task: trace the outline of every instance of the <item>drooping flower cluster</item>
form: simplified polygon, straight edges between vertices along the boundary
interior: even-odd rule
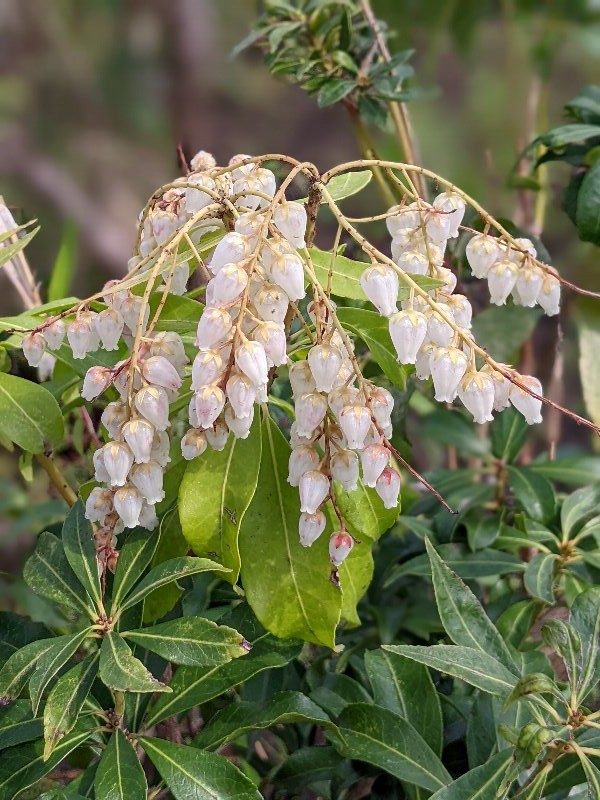
[[[458,236],[465,209],[463,199],[454,192],[444,192],[436,197],[431,206],[422,202],[390,209],[386,220],[392,239],[392,263],[372,265],[363,272],[361,284],[366,296],[389,321],[389,330],[400,364],[414,364],[416,377],[423,381],[432,377],[436,400],[451,403],[458,397],[477,423],[483,423],[493,418],[493,413],[513,404],[531,424],[541,421],[541,401],[517,384],[521,384],[541,396],[542,386],[534,377],[514,375],[515,384],[504,374],[510,369],[503,364],[491,369],[487,364],[477,370],[473,335],[471,331],[472,306],[464,295],[454,293],[457,281],[453,271],[443,266],[447,241]],[[516,278],[501,299],[490,271],[501,256],[502,242],[489,236],[475,237],[468,242],[467,253],[472,264],[481,247],[491,254],[487,270],[493,301],[504,302],[520,277],[517,296],[522,303],[530,297],[525,290],[531,268],[543,273],[533,262],[536,253],[531,249],[525,252],[505,250]],[[426,275],[442,282],[441,288],[415,293],[414,286],[398,310],[400,277]],[[543,296],[538,291],[537,298],[551,314],[558,302],[555,288]],[[548,273],[539,286],[554,286],[555,277]]]

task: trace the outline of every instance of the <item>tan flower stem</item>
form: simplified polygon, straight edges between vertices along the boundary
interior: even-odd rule
[[[49,456],[42,454],[36,454],[35,458],[46,472],[50,480],[61,496],[71,508],[77,501],[77,495],[68,483],[66,479],[54,460]]]

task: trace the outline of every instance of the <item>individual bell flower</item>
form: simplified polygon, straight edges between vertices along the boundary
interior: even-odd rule
[[[51,353],[45,352],[37,368],[38,379],[41,383],[52,379],[57,360]]]
[[[248,273],[238,264],[226,264],[219,271],[209,282],[206,288],[206,293],[207,299],[210,295],[210,305],[215,306],[225,306],[232,303],[241,296],[248,283]]]
[[[190,161],[190,169],[194,172],[200,172],[214,169],[216,166],[216,160],[212,154],[203,150],[199,150]],[[201,176],[205,178],[207,176]]]
[[[123,522],[125,528],[134,528],[139,524],[140,516],[142,510],[143,500],[142,494],[135,486],[129,485],[125,485],[118,489],[115,493],[113,502],[115,510]]]
[[[526,265],[519,270],[513,290],[513,295],[520,305],[527,307],[535,307],[543,284],[544,274],[539,267]]]
[[[427,275],[429,271],[429,261],[426,254],[414,249],[401,253],[395,261],[399,268],[405,272],[410,274],[421,275]]]
[[[435,391],[435,399],[440,402],[452,402],[456,396],[459,383],[467,370],[468,359],[463,351],[455,347],[436,347],[431,354],[430,369]]]
[[[90,402],[94,400],[108,388],[112,381],[112,373],[109,368],[98,366],[94,366],[87,370],[83,383],[81,391],[81,396],[86,400]]]
[[[132,419],[125,423],[120,431],[122,435],[132,452],[136,463],[148,463],[151,459],[155,432],[152,424],[144,419]]]
[[[329,542],[329,552],[330,560],[334,567],[339,567],[347,558],[353,547],[354,541],[350,535],[344,531],[337,531],[331,535]]]
[[[232,372],[226,383],[226,390],[227,398],[235,414],[235,416],[241,418],[249,416],[253,408],[257,393],[256,387],[247,376],[237,372]]]
[[[365,395],[361,395],[355,386],[350,385],[334,389],[328,394],[328,405],[338,421],[341,413],[344,407],[362,403]]]
[[[507,253],[507,256],[516,266],[523,266],[528,255],[535,259],[537,255],[537,251],[532,241],[528,238],[523,237],[519,237],[514,240],[514,245],[517,247],[510,247]]]
[[[514,286],[517,279],[518,269],[513,262],[506,258],[497,262],[489,269],[487,277],[490,294],[490,303],[497,305],[504,305]]]
[[[287,359],[287,343],[285,331],[282,325],[272,322],[263,322],[258,325],[253,333],[253,339],[261,344],[265,351],[269,367],[276,366],[280,366],[286,363]]]
[[[163,500],[165,496],[163,488],[163,481],[164,473],[162,468],[157,462],[149,461],[150,462],[134,465],[129,476],[130,483],[138,489],[143,497],[148,503],[153,504],[157,503]]]
[[[290,447],[295,448],[302,445],[310,445],[314,444],[317,432],[317,430],[309,435],[300,434],[298,431],[298,425],[295,420],[290,427],[289,435]]]
[[[452,229],[452,223],[450,218],[450,214],[448,214],[432,209],[426,216],[425,226],[427,239],[433,243],[439,244],[445,247],[447,241],[450,237]]]
[[[326,525],[326,519],[324,513],[320,510],[313,514],[301,513],[299,521],[299,530],[300,542],[303,547],[310,547],[319,537],[325,529]]]
[[[154,334],[150,345],[149,356],[163,356],[173,364],[178,371],[183,370],[188,361],[181,338],[177,333],[169,331],[162,331]]]
[[[187,290],[187,286],[190,275],[190,267],[188,262],[184,262],[174,266],[171,273],[170,282],[170,293],[176,296],[182,296]],[[166,282],[167,274],[163,274],[163,282]]]
[[[273,223],[285,239],[296,249],[300,249],[305,247],[305,236],[307,224],[307,213],[304,205],[297,202],[288,202],[286,201],[276,206],[273,213]]]
[[[437,349],[435,345],[431,343],[424,343],[418,351],[415,361],[415,376],[420,380],[425,380],[431,377],[431,359],[433,352]]]
[[[306,445],[301,445],[293,448],[290,454],[288,465],[288,482],[292,487],[297,487],[301,477],[306,471],[317,470],[320,461],[318,453],[313,447]]]
[[[102,456],[104,467],[109,477],[110,485],[114,487],[122,486],[126,483],[127,477],[134,461],[134,457],[132,452],[128,445],[122,442],[110,442],[102,448]]]
[[[41,333],[32,331],[22,338],[22,350],[25,357],[30,366],[35,367],[39,366],[45,351],[46,341]]]
[[[212,384],[201,388],[195,395],[195,404],[197,417],[201,428],[205,429],[211,427],[223,410],[225,403],[225,395],[218,385]]]
[[[73,354],[73,358],[78,359],[83,359],[90,352],[96,350],[99,344],[99,339],[94,327],[94,315],[83,312],[67,327],[67,338]]]
[[[417,203],[413,203],[408,205],[398,205],[390,207],[387,212],[386,221],[386,225],[391,236],[394,237],[401,233],[406,231],[411,232],[418,228],[421,223],[421,212]]]
[[[459,233],[459,228],[464,216],[466,209],[464,200],[456,192],[446,191],[438,195],[433,201],[433,206],[435,210],[446,212],[446,217],[449,221],[449,234],[450,238],[456,238]]]
[[[171,238],[178,228],[178,215],[171,211],[156,208],[150,211],[149,217],[151,221],[153,234],[156,241],[159,245],[163,244]]]
[[[388,317],[396,311],[396,305],[398,296],[399,284],[398,276],[394,270],[382,264],[376,264],[367,268],[362,274],[360,280],[361,288],[369,300],[377,309],[381,315]]]
[[[330,489],[330,481],[323,473],[317,470],[311,470],[304,473],[299,480],[299,489],[301,508],[301,512],[310,514],[314,514],[325,500],[329,493]]]
[[[394,400],[392,394],[385,388],[376,386],[370,394],[370,406],[376,421],[381,425],[385,425],[389,424],[394,405]]]
[[[427,338],[438,346],[445,347],[449,345],[454,335],[454,329],[446,319],[453,321],[453,316],[450,307],[444,303],[438,303],[435,310],[432,310],[428,318],[427,329]]]
[[[271,321],[281,325],[284,322],[289,304],[289,297],[280,286],[269,282],[264,282],[253,298],[253,304],[258,316],[265,321]]]
[[[250,242],[249,237],[236,232],[229,232],[220,240],[215,249],[208,265],[211,272],[215,275],[227,264],[237,264],[245,260],[251,254]]]
[[[304,284],[304,268],[303,263],[300,257],[294,253],[292,252],[275,257],[272,261],[268,269],[270,280],[282,288],[290,300],[294,301],[302,299],[306,295]]]
[[[367,408],[363,406],[355,404],[344,407],[340,413],[339,418],[339,424],[343,432],[346,437],[349,449],[356,449],[360,450],[364,445],[364,441],[371,424],[371,416]]]
[[[364,485],[373,488],[375,488],[378,479],[385,468],[389,465],[390,459],[390,452],[387,447],[379,443],[370,444],[363,449],[361,453],[361,460],[363,480]]]
[[[166,468],[171,461],[170,454],[170,440],[168,434],[164,431],[156,431],[154,437],[151,453],[151,460],[155,461],[160,464],[161,467]]]
[[[116,437],[122,425],[126,422],[129,417],[128,409],[126,404],[121,402],[111,402],[106,406],[101,415],[101,421],[112,439]]]
[[[492,409],[493,411],[495,397],[494,382],[489,374],[473,370],[466,373],[459,385],[458,390],[458,396],[465,407],[472,415],[475,422],[481,424],[493,420]]]
[[[457,277],[451,269],[443,267],[437,267],[433,276],[438,280],[442,281],[442,285],[439,290],[447,295],[452,295],[457,284]]]
[[[553,316],[559,313],[560,309],[560,305],[561,289],[559,280],[553,274],[546,273],[544,277],[540,291],[538,295],[537,302],[548,316]]]
[[[167,394],[165,388],[154,386],[147,386],[140,389],[135,396],[135,405],[140,414],[147,420],[152,423],[157,430],[164,431],[169,425],[169,403]]]
[[[154,506],[143,501],[141,511],[139,517],[138,525],[146,530],[153,531],[158,527],[159,521]]]
[[[212,196],[206,190],[213,193],[216,191],[216,185],[214,180],[207,175],[192,175],[188,176],[186,182],[194,185],[186,187],[185,192],[185,203],[187,212],[191,215],[195,215],[201,211],[212,202],[214,202]]]
[[[315,430],[322,422],[327,411],[327,400],[323,395],[316,392],[313,392],[302,395],[297,398],[295,403],[296,421],[296,428],[298,435],[308,437],[312,436]]]
[[[85,516],[91,522],[103,523],[105,518],[113,509],[112,493],[110,489],[100,487],[96,487],[92,489],[85,503]]]
[[[489,375],[492,380],[494,387],[494,399],[493,410],[500,411],[510,406],[509,393],[511,383],[502,373],[486,364],[482,368],[481,372]],[[502,364],[499,366],[509,368]]]
[[[235,351],[235,362],[238,369],[246,375],[254,385],[259,386],[267,383],[269,369],[266,354],[263,345],[258,342],[251,341],[246,339]]]
[[[110,306],[98,314],[95,320],[95,327],[103,347],[107,351],[117,350],[120,338],[123,330],[124,320],[120,312],[114,308]]]
[[[213,425],[205,431],[208,443],[213,450],[218,451],[222,451],[225,447],[227,443],[229,435],[229,430],[227,425],[222,419],[217,419]]]
[[[185,460],[191,460],[202,454],[206,451],[208,445],[205,431],[193,428],[188,430],[181,440],[181,451],[182,455]]]
[[[487,277],[489,271],[493,264],[501,258],[502,252],[497,239],[491,236],[484,234],[477,234],[470,239],[466,246],[466,257],[474,277],[482,279]]]
[[[384,468],[377,480],[375,486],[376,492],[383,502],[385,508],[388,509],[396,508],[398,505],[401,482],[400,475],[397,470],[389,466]]]
[[[198,323],[195,343],[198,348],[206,349],[211,348],[226,338],[230,332],[232,327],[232,320],[230,315],[226,310],[213,307],[205,308]]]
[[[292,363],[289,368],[289,380],[292,388],[292,392],[295,397],[315,391],[316,387],[314,378],[308,362],[303,360]]]
[[[225,410],[224,415],[224,420],[233,436],[238,439],[246,439],[249,435],[254,417],[254,407],[252,407],[250,415],[243,418],[236,417],[232,409],[229,405]]]
[[[253,211],[249,211],[239,215],[234,224],[235,231],[248,237],[252,249],[256,246],[264,221],[264,216],[261,212]]]
[[[398,356],[398,361],[402,364],[415,364],[418,352],[424,341],[427,333],[427,319],[423,313],[409,309],[394,313],[389,319],[389,331],[391,339]]]
[[[396,262],[399,257],[404,253],[414,250],[422,251],[421,246],[423,237],[421,231],[405,230],[393,237],[390,245],[391,249],[392,260]]]
[[[104,448],[99,449],[94,451],[92,458],[93,459],[94,473],[94,479],[99,483],[110,483],[110,476],[105,466],[104,459]]]
[[[349,492],[354,491],[357,487],[359,475],[359,460],[357,455],[353,450],[345,449],[337,451],[332,457],[330,463],[330,469],[332,478],[340,483],[345,491]]]
[[[142,332],[146,330],[148,324],[150,309],[148,303],[145,304],[142,297],[129,293],[128,297],[124,300],[119,309],[126,325],[133,334],[137,333],[138,326],[141,326]]]
[[[198,352],[192,364],[192,378],[191,387],[195,392],[204,386],[217,381],[220,377],[225,369],[225,365],[221,356],[217,350],[206,349]]]
[[[312,374],[314,378],[317,391],[326,393],[331,392],[342,363],[342,356],[338,348],[329,344],[326,343],[313,346],[309,351],[307,358]]]
[[[533,396],[523,389],[511,383],[509,390],[509,399],[511,403],[525,418],[529,425],[543,422],[541,412],[542,404],[541,400]],[[517,375],[516,378],[527,388],[539,395],[543,395],[542,385],[538,379],[532,376],[521,376]]]
[[[162,387],[166,389],[176,390],[180,388],[182,383],[182,379],[177,370],[169,360],[163,356],[152,356],[142,361],[141,367],[142,375],[147,382],[153,385]]]
[[[471,328],[472,314],[472,307],[469,301],[464,295],[458,294],[452,294],[447,298],[446,302],[450,309],[453,317],[455,321],[460,328],[467,329]]]
[[[64,340],[66,332],[65,324],[62,319],[57,318],[43,329],[43,335],[49,349],[53,351],[57,350],[62,344]]]
[[[272,198],[276,190],[276,180],[274,175],[270,170],[256,166],[250,173],[235,180],[233,187],[233,194],[237,195],[241,195],[235,202],[236,206],[247,208],[253,210],[268,206],[270,201],[266,198]]]

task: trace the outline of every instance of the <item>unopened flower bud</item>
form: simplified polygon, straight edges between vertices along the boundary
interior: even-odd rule
[[[528,424],[532,425],[542,422],[541,407],[542,409],[542,401],[533,396],[523,389],[511,383],[509,391],[509,399],[512,404],[525,418]],[[530,376],[516,376],[520,383],[540,396],[544,393],[540,382],[537,378]]]
[[[375,488],[377,493],[383,502],[385,509],[391,509],[397,507],[398,503],[401,483],[400,474],[393,467],[385,467],[375,484]]]
[[[151,531],[155,530],[159,523],[159,520],[156,514],[154,506],[143,501],[138,524],[143,528]]]
[[[427,320],[423,313],[410,309],[394,313],[389,319],[389,332],[398,356],[398,361],[402,364],[414,364],[418,353],[427,333]]]
[[[412,250],[406,250],[399,254],[395,261],[399,268],[407,273],[415,275],[428,275],[430,264],[426,253],[414,249]]]
[[[468,363],[467,357],[462,350],[454,347],[438,347],[433,350],[430,362],[430,368],[435,390],[435,399],[440,402],[452,402],[456,396],[459,383],[466,371]]]
[[[30,332],[23,338],[22,345],[22,350],[24,355],[30,366],[35,367],[39,366],[45,351],[46,342],[42,334],[38,332]]]
[[[252,410],[256,397],[256,387],[247,376],[236,372],[232,372],[226,384],[226,390],[227,398],[236,416],[241,418],[249,416]]]
[[[225,310],[219,308],[212,307],[205,308],[198,323],[196,339],[195,343],[197,347],[204,349],[212,347],[226,338],[230,332],[232,327],[232,322],[230,314]]]
[[[217,381],[223,373],[224,367],[223,360],[217,350],[201,350],[197,354],[192,365],[192,380],[191,387],[195,392],[204,386]]]
[[[226,264],[237,264],[245,260],[250,254],[250,244],[249,237],[236,232],[230,232],[223,237],[216,246],[209,264],[209,268],[215,276]]]
[[[188,430],[181,440],[181,449],[182,455],[185,460],[191,460],[204,453],[208,447],[205,431],[193,428]]]
[[[470,371],[464,376],[459,385],[458,390],[459,399],[473,416],[475,422],[482,424],[493,419],[492,411],[494,406],[494,383],[490,375],[482,372]]]
[[[163,489],[163,470],[157,462],[151,461],[145,463],[141,463],[134,466],[131,471],[129,480],[140,492],[144,499],[150,504],[154,504],[164,499],[165,493]]]
[[[99,339],[93,325],[95,315],[87,314],[84,312],[71,322],[67,329],[67,338],[73,354],[73,358],[78,359],[84,359],[88,352],[94,351],[99,346]]]
[[[401,233],[406,231],[411,232],[418,228],[421,223],[421,215],[417,202],[412,204],[401,206],[400,205],[389,207],[388,212],[389,216],[386,217],[386,225],[391,236],[394,237]]]
[[[298,435],[308,437],[312,436],[315,430],[322,422],[325,416],[327,409],[327,400],[323,395],[316,392],[312,392],[302,395],[297,398],[295,403],[296,419],[296,427]]]
[[[144,301],[142,297],[129,293],[128,297],[124,300],[119,309],[125,323],[133,335],[137,333],[138,326],[140,326],[142,332],[146,330],[148,323],[150,310],[148,304],[144,304]]]
[[[357,455],[353,450],[343,449],[336,452],[331,459],[330,466],[332,478],[340,483],[346,492],[354,491],[357,487],[359,475],[359,460]]]
[[[123,486],[126,480],[134,461],[133,453],[127,444],[120,442],[110,442],[102,448],[102,455],[104,467],[109,477],[110,486]]]
[[[331,392],[342,363],[342,356],[338,348],[329,344],[320,344],[312,347],[309,352],[307,358],[312,374],[314,378],[317,391],[326,393]]]
[[[81,396],[88,401],[92,401],[105,391],[112,382],[112,373],[110,369],[98,366],[94,366],[87,370],[83,383],[81,391]]]
[[[144,419],[132,419],[124,424],[122,428],[122,435],[132,452],[136,463],[145,463],[151,460],[151,456],[155,433],[154,428],[151,423]]]
[[[165,388],[154,386],[147,386],[142,388],[135,394],[135,405],[140,414],[160,431],[165,430],[169,425],[169,403],[167,394]]]
[[[362,274],[360,281],[362,289],[365,294],[370,301],[377,309],[382,316],[389,316],[395,312],[398,295],[399,285],[398,275],[390,268],[381,264],[375,264],[365,270]]]
[[[301,513],[299,521],[299,529],[300,543],[305,547],[310,547],[319,537],[325,529],[326,525],[326,519],[324,513],[320,510],[313,514]]]
[[[104,409],[101,416],[101,422],[107,430],[111,438],[115,438],[121,427],[128,419],[129,413],[126,404],[119,402],[111,402]]]
[[[363,406],[354,404],[356,405],[345,406],[340,413],[339,418],[339,424],[347,440],[348,448],[353,449],[361,449],[364,445],[364,441],[371,424],[371,416],[367,408]]]
[[[386,389],[382,387],[375,387],[370,394],[370,402],[372,411],[376,421],[381,425],[385,425],[389,424],[394,405],[394,400],[390,392]]]
[[[108,489],[99,487],[95,487],[91,492],[86,501],[85,506],[85,516],[91,522],[103,523],[106,516],[111,512],[113,507],[112,496],[112,492]]]
[[[301,506],[301,512],[312,514],[316,513],[319,507],[324,501],[329,493],[330,487],[329,479],[321,472],[316,470],[311,470],[304,473],[301,477],[299,483],[299,490]]]
[[[253,333],[253,339],[263,346],[267,359],[268,366],[280,366],[286,363],[287,359],[287,343],[285,331],[282,325],[272,322],[263,322],[258,325]]]
[[[94,479],[100,483],[110,483],[110,476],[104,464],[104,448],[99,449],[94,451],[92,458],[94,467]]]
[[[95,327],[104,349],[108,351],[117,350],[120,338],[123,330],[124,320],[120,312],[112,307],[108,307],[97,315],[95,322]]]
[[[361,461],[363,477],[363,483],[369,487],[374,488],[378,479],[385,468],[389,465],[390,457],[390,452],[387,447],[381,444],[369,444],[361,453]]]
[[[299,485],[300,479],[304,473],[318,468],[319,464],[319,456],[317,452],[313,447],[306,445],[300,445],[291,450],[288,466],[288,483],[295,487]]]
[[[344,531],[338,531],[331,535],[329,543],[329,553],[331,562],[335,567],[339,567],[345,560],[352,549],[354,543],[352,537]]]
[[[50,324],[43,329],[43,335],[49,349],[53,351],[58,349],[62,344],[65,338],[66,328],[63,320],[57,318]]]
[[[141,368],[143,377],[149,383],[153,385],[162,387],[166,389],[176,390],[181,387],[182,380],[177,370],[169,360],[162,356],[153,356],[142,361]]]
[[[188,361],[181,338],[177,333],[169,331],[164,331],[154,334],[150,345],[149,356],[162,356],[172,363],[178,371],[184,368]]]
[[[237,264],[226,264],[219,271],[209,282],[206,289],[207,295],[211,299],[210,306],[225,306],[234,302],[242,293],[246,287],[248,282],[248,275],[244,269]]]
[[[448,220],[449,238],[456,238],[459,233],[459,228],[464,216],[466,208],[464,200],[457,193],[450,191],[445,191],[437,196],[433,201],[433,207],[437,210],[446,212],[444,216]]]
[[[115,492],[113,503],[116,511],[126,528],[135,528],[139,523],[143,500],[142,496],[138,489],[130,485],[124,485]]]

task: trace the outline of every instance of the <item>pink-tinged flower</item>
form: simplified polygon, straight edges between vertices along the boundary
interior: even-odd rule
[[[196,400],[195,404],[197,417],[201,428],[205,429],[210,428],[223,410],[225,403],[225,394],[217,385],[211,384],[199,390],[195,396]]]
[[[131,333],[135,335],[139,327],[142,332],[146,330],[148,323],[150,310],[148,304],[144,304],[144,301],[142,297],[129,293],[126,299],[119,305],[119,310],[125,322]]]
[[[150,462],[134,465],[130,474],[130,481],[139,491],[145,500],[150,504],[154,504],[159,502],[164,499],[165,493],[163,489],[163,470],[157,462],[149,461]]]
[[[481,234],[477,234],[470,239],[466,247],[466,257],[474,277],[482,279],[487,277],[489,271],[493,264],[502,257],[502,252],[497,239],[488,235]]]
[[[135,462],[140,463],[145,463],[150,461],[154,439],[155,430],[152,424],[144,419],[132,419],[124,424],[122,428],[122,435],[128,445],[133,453]]]
[[[329,553],[331,562],[335,567],[339,567],[346,559],[353,547],[354,543],[352,537],[344,531],[338,531],[331,535],[329,543]]]
[[[189,175],[186,182],[194,184],[193,188],[188,186],[185,190],[185,200],[186,208],[189,214],[193,215],[198,213],[213,201],[212,197],[206,190],[212,192],[216,192],[216,185],[214,180],[207,175],[192,175]],[[197,166],[192,168],[197,171]]]
[[[235,350],[235,362],[238,369],[246,375],[255,386],[265,385],[268,380],[268,376],[269,368],[264,347],[258,342],[246,340]]]
[[[114,487],[122,486],[126,483],[127,477],[134,461],[133,453],[127,444],[120,442],[110,442],[102,448],[102,458],[105,470],[109,477],[110,485]]]
[[[397,507],[398,503],[401,483],[400,474],[393,467],[385,467],[376,482],[375,488],[377,493],[383,502],[385,509],[391,509]]]
[[[249,435],[254,416],[254,408],[253,406],[249,416],[242,418],[236,417],[232,408],[228,406],[225,410],[224,417],[225,422],[235,438],[242,439],[246,439]]]
[[[160,431],[156,430],[151,452],[151,459],[155,461],[161,465],[165,469],[171,460],[170,455],[170,440],[168,434],[164,431]]]
[[[115,438],[120,430],[122,425],[126,422],[129,417],[129,412],[126,404],[121,402],[111,402],[104,409],[101,416],[101,422],[107,430],[111,438]]]
[[[248,283],[248,274],[239,264],[226,264],[219,271],[209,282],[206,289],[206,295],[210,300],[210,306],[225,306],[231,304],[242,294]]]
[[[191,460],[202,454],[206,451],[208,445],[205,431],[198,429],[189,429],[183,437],[181,441],[181,449],[182,455],[185,460]]]
[[[456,396],[459,383],[467,370],[468,360],[464,352],[455,347],[438,347],[433,350],[430,362],[430,368],[435,390],[435,399],[440,402],[452,402]]]
[[[140,414],[151,423],[160,431],[165,430],[169,425],[169,403],[167,394],[165,389],[161,387],[150,386],[140,388],[135,395],[135,405]]]
[[[95,315],[84,312],[77,317],[74,321],[70,323],[67,329],[67,338],[75,359],[84,359],[88,352],[96,351],[99,345],[99,338],[95,330],[94,321]]]
[[[330,344],[326,344],[314,345],[310,350],[307,358],[315,383],[317,391],[327,393],[331,391],[333,387],[342,363],[342,356],[338,348]]]
[[[42,334],[38,332],[30,332],[23,338],[22,345],[22,350],[25,357],[30,366],[35,367],[39,366],[45,351],[46,342]]]
[[[374,387],[370,394],[370,404],[375,420],[382,426],[389,424],[394,405],[394,401],[393,397],[389,391],[382,387]]]
[[[95,328],[104,349],[108,351],[117,350],[124,325],[124,321],[123,317],[119,311],[110,306],[97,315],[95,319]]]
[[[222,419],[217,419],[213,425],[213,426],[205,430],[207,441],[211,448],[216,451],[222,451],[225,447],[227,443],[229,435],[229,429],[226,423]]]
[[[123,522],[126,528],[135,528],[139,523],[143,502],[143,498],[138,489],[130,485],[125,485],[118,489],[115,493],[113,502],[115,510]]]
[[[252,335],[254,340],[263,346],[267,359],[268,367],[280,366],[286,363],[287,359],[287,343],[285,331],[282,325],[274,322],[261,322],[255,329]]]
[[[380,314],[387,317],[395,312],[398,295],[399,285],[399,281],[398,276],[394,270],[382,264],[375,264],[365,270],[362,274],[360,281],[362,289],[365,294],[372,304],[376,307]]]
[[[43,329],[43,335],[49,349],[53,351],[58,349],[62,344],[64,340],[66,332],[66,326],[62,319],[57,319]]]
[[[340,483],[345,491],[349,492],[354,491],[357,487],[359,475],[359,460],[357,455],[353,450],[343,449],[338,451],[331,457],[330,468],[332,478]]]
[[[363,482],[367,487],[375,488],[377,481],[385,468],[389,465],[390,459],[390,453],[387,447],[381,444],[370,444],[361,453],[361,459],[363,478]]]
[[[511,383],[509,390],[509,399],[512,404],[525,418],[528,424],[537,424],[542,422],[541,408],[542,408],[542,401],[532,396],[525,390]],[[543,395],[543,389],[539,380],[532,376],[516,376],[520,383],[532,391],[539,395]]]
[[[105,518],[113,510],[112,493],[110,489],[95,486],[92,490],[85,503],[85,516],[91,522],[103,523]]]
[[[327,400],[323,395],[316,392],[312,392],[303,395],[297,398],[295,403],[296,419],[296,429],[299,436],[303,437],[311,437],[316,429],[322,422],[325,416],[327,409]]]
[[[88,401],[92,401],[105,391],[112,382],[112,373],[110,369],[98,366],[94,366],[87,370],[83,383],[81,391],[81,396]]]
[[[313,514],[301,513],[299,521],[299,529],[300,543],[305,547],[310,547],[319,537],[325,529],[326,525],[326,519],[323,511],[318,511]]]
[[[226,384],[226,391],[227,397],[236,417],[242,418],[250,415],[256,398],[256,387],[247,376],[237,372],[232,372]]]
[[[225,366],[223,360],[218,351],[210,350],[200,350],[197,354],[192,365],[192,380],[191,387],[195,392],[204,386],[217,381],[223,373]]]
[[[364,445],[364,441],[371,425],[371,415],[367,408],[357,404],[344,407],[340,413],[339,418],[339,424],[347,440],[348,448],[353,449],[361,449]]]
[[[163,356],[152,356],[142,361],[141,367],[142,373],[145,380],[150,384],[172,390],[178,390],[181,386],[182,380],[177,370],[169,360]]]
[[[299,482],[299,489],[301,508],[301,512],[312,514],[316,513],[319,507],[324,501],[328,495],[330,490],[330,483],[328,478],[321,472],[317,470],[310,470],[302,475]]]
[[[459,385],[458,392],[459,398],[468,411],[472,414],[475,422],[482,424],[493,419],[492,411],[494,406],[495,393],[494,388],[494,381],[490,375],[482,372],[470,371],[464,376]]]
[[[249,237],[236,232],[230,232],[223,237],[216,246],[209,264],[209,268],[214,276],[227,264],[237,264],[246,259],[251,254]]]
[[[316,470],[319,465],[319,455],[313,447],[306,445],[300,445],[291,450],[288,466],[288,482],[291,486],[298,487],[301,476],[306,472]]]
[[[232,328],[232,322],[230,314],[223,309],[212,307],[205,309],[198,323],[195,343],[197,347],[204,349],[211,348],[225,339],[229,334]]]
[[[162,356],[169,360],[178,371],[181,371],[189,361],[186,355],[181,337],[177,333],[169,331],[163,331],[154,334],[150,345],[149,356]]]
[[[425,315],[410,308],[393,314],[389,319],[389,332],[398,356],[398,361],[402,364],[414,364],[418,353],[427,333],[427,321]]]

